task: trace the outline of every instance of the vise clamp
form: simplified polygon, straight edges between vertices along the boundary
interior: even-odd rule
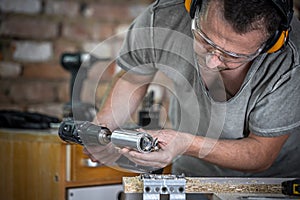
[[[186,180],[184,175],[167,175],[147,174],[141,174],[141,179],[143,183],[143,200],[158,200],[160,199],[160,195],[169,195],[169,199],[172,200],[185,200],[186,198],[185,190]]]

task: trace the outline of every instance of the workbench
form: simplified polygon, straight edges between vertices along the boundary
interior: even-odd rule
[[[126,200],[138,199],[149,200],[159,200],[163,199],[178,200],[185,200],[190,198],[195,199],[199,199],[201,194],[201,199],[226,200],[250,199],[254,200],[300,199],[299,186],[299,182],[295,183],[295,192],[291,195],[282,194],[285,187],[281,184],[287,181],[296,180],[293,178],[274,178],[266,177],[262,178],[252,177],[186,177],[183,175],[162,175],[144,174],[136,177],[123,177],[123,184]]]
[[[57,134],[57,129],[41,130],[24,130],[0,129],[0,199],[7,200],[63,200],[67,198],[67,190],[71,188],[78,188],[90,186],[99,186],[115,184],[122,184],[122,176],[133,176],[137,174],[117,170],[104,166],[98,166],[89,159],[82,151],[82,146],[67,144],[60,139]]]

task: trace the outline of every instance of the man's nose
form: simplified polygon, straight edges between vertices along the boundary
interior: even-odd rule
[[[207,54],[206,57],[206,63],[207,67],[213,69],[221,65],[222,63],[222,62],[219,58],[218,54],[214,52]]]

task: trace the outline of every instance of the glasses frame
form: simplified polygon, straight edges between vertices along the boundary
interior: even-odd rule
[[[196,14],[194,19],[192,19],[191,28],[192,32],[194,36],[194,40],[197,40],[195,35],[197,35],[198,36],[210,46],[212,47],[212,50],[209,50],[202,45],[206,50],[207,52],[202,54],[210,55],[208,54],[211,54],[216,55],[221,62],[223,62],[228,69],[235,69],[241,66],[246,63],[251,61],[257,57],[263,50],[265,45],[265,43],[255,52],[251,54],[240,54],[225,50],[216,44],[201,30],[200,25],[196,22],[200,22],[199,11]],[[233,68],[228,66],[229,63],[235,64],[240,63],[238,64],[242,64],[238,66]],[[200,45],[201,45],[200,41],[198,41]],[[236,61],[233,60],[236,59]],[[230,57],[229,59],[227,58]]]

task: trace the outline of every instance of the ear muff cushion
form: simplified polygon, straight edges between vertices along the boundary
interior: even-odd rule
[[[185,0],[185,7],[188,12],[190,12],[192,0]]]
[[[283,47],[288,36],[288,31],[282,31],[281,35],[279,37],[272,47],[271,46],[269,50],[267,50],[267,53],[273,53],[277,51]]]

